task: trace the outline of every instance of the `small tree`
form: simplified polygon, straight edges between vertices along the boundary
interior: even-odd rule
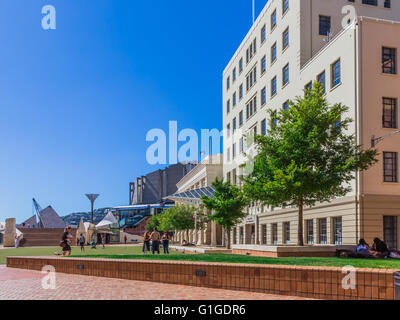
[[[213,213],[208,216],[209,219],[213,220],[224,228],[227,234],[227,248],[230,249],[230,235],[232,228],[240,222],[247,214],[242,210],[248,205],[248,201],[240,188],[235,185],[232,185],[230,181],[224,182],[217,178],[212,185],[216,189],[212,198],[205,196],[202,197],[202,201],[205,207],[209,210],[213,210]]]
[[[147,225],[146,226],[146,230],[151,232],[152,231],[156,228],[159,229],[160,225],[160,223],[161,215],[153,215],[148,221]]]
[[[169,231],[176,230],[181,231],[194,229],[195,223],[194,217],[195,213],[195,208],[189,205],[183,204],[178,204],[173,207],[167,209],[161,216],[160,224],[160,228],[165,231]]]
[[[377,161],[377,152],[373,150],[363,150],[361,146],[357,146],[355,135],[345,133],[352,120],[344,117],[349,108],[339,104],[329,105],[323,94],[321,85],[317,82],[311,90],[307,90],[304,97],[297,97],[295,102],[289,102],[289,108],[276,113],[270,110],[271,122],[271,127],[265,136],[256,136],[258,154],[255,159],[253,172],[243,179],[245,183],[243,189],[247,196],[253,200],[259,200],[266,204],[274,206],[298,206],[298,245],[303,246],[303,214],[304,206],[311,206],[318,202],[325,202],[337,197],[346,195],[351,189],[349,182],[354,179],[356,171],[366,170]]]

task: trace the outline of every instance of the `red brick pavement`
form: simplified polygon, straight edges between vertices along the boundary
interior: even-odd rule
[[[37,271],[26,270],[7,268],[4,266],[0,266],[0,300],[110,300],[148,300],[152,299],[157,300],[302,300],[302,298],[273,295],[257,293],[185,286],[150,282],[116,279],[64,274],[60,273],[56,274],[56,290],[46,290],[41,287],[42,279],[44,275]]]

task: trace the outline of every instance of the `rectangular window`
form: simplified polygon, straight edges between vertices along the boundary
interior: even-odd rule
[[[272,241],[271,241],[273,245],[277,245],[278,243],[278,225],[276,224],[272,224]]]
[[[236,144],[235,142],[232,146],[232,158],[235,159],[236,157]]]
[[[230,77],[228,77],[226,81],[227,82],[226,86],[227,84],[227,91],[230,87]]]
[[[261,133],[262,135],[266,135],[267,131],[266,133],[266,119],[264,119],[263,121],[262,119],[261,126]]]
[[[398,245],[397,236],[397,216],[384,216],[383,219],[383,228],[384,242],[387,244],[388,248],[395,249],[397,249]]]
[[[340,59],[331,65],[331,86],[332,88],[338,85],[341,81],[341,66]]]
[[[240,153],[243,153],[244,151],[244,137],[241,137],[239,141],[240,145],[239,144],[240,151],[239,149]]]
[[[289,101],[287,101],[283,103],[283,109],[286,111],[290,110],[289,109]]]
[[[239,73],[243,71],[243,58],[241,58],[239,62]]]
[[[246,78],[247,91],[251,88],[253,87],[257,80],[257,69],[255,66],[248,74]]]
[[[305,89],[306,93],[312,89],[312,81],[311,81],[305,85]]]
[[[284,243],[288,245],[289,243],[290,245],[290,222],[286,222],[283,224],[284,238]]]
[[[227,125],[227,137],[230,137],[231,132],[230,131],[231,128],[230,123]]]
[[[398,176],[397,169],[398,165],[397,154],[396,152],[383,152],[383,158],[384,182],[393,182],[397,183],[398,181]]]
[[[256,113],[257,109],[257,96],[255,95],[246,105],[246,119],[249,119],[252,115]]]
[[[271,64],[276,61],[277,57],[277,46],[276,41],[271,48]]]
[[[289,81],[289,64],[288,64],[283,68],[282,73],[282,85],[285,86]]]
[[[232,99],[233,101],[233,107],[235,107],[237,103],[236,95],[236,91],[235,93],[234,91]]]
[[[314,231],[313,226],[314,228],[313,221],[314,220],[307,220],[306,223],[307,244],[314,244]]]
[[[232,77],[234,83],[236,79],[236,68],[234,68],[232,72]]]
[[[234,134],[237,128],[236,125],[236,116],[233,120],[233,132]]]
[[[362,4],[373,5],[373,6],[377,6],[377,0],[362,0]]]
[[[384,3],[384,7],[387,8],[391,8],[391,0],[385,0]]]
[[[232,234],[233,240],[233,244],[236,245],[237,243],[237,228],[235,228],[237,227],[233,228],[233,236]]]
[[[276,8],[273,13],[271,15],[271,29],[272,31],[275,27],[277,22],[276,17]]]
[[[289,8],[289,0],[282,0],[282,11],[284,15],[288,10]]]
[[[319,18],[319,35],[328,36],[331,30],[331,17],[327,16],[320,15]]]
[[[239,232],[239,243],[242,244],[244,243],[244,227],[240,227]]]
[[[262,227],[262,244],[265,245],[267,244],[267,225],[263,224]]]
[[[383,113],[382,120],[384,129],[385,128],[397,128],[397,99],[391,98],[383,98]]]
[[[319,223],[318,227],[319,231],[319,244],[327,244],[327,219],[319,219]]]
[[[322,91],[324,95],[326,91],[326,82],[325,71],[323,72],[319,75],[318,76],[317,81],[318,79],[318,81],[322,86]]]
[[[227,103],[226,107],[227,111],[227,113],[230,113],[230,100],[228,100]]]
[[[266,26],[264,25],[261,30],[261,43],[263,43],[266,39]]]
[[[266,70],[266,56],[264,56],[261,61],[261,73],[263,74]]]
[[[337,245],[342,245],[342,218],[340,217],[336,218],[333,218],[333,236],[334,244]]]
[[[271,96],[272,98],[275,94],[276,96],[277,90],[277,80],[276,75],[271,81]]]
[[[264,87],[261,91],[261,105],[265,105],[266,103],[266,87]]]
[[[386,74],[397,74],[397,49],[393,48],[382,47],[382,67],[383,71],[382,72]]]
[[[239,99],[243,98],[243,84],[241,84],[239,88]]]
[[[289,45],[289,27],[283,32],[282,41],[282,50],[285,50]]]
[[[243,124],[243,111],[240,111],[239,116],[239,126],[241,127]]]

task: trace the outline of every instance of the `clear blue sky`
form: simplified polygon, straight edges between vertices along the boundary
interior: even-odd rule
[[[0,182],[0,220],[16,216],[18,223],[32,215],[32,196],[43,206],[52,205],[60,215],[78,211],[89,211],[90,205],[84,194],[89,192],[102,194],[96,202],[96,208],[128,204],[129,184],[135,177],[159,168],[146,163],[146,149],[151,144],[145,141],[146,133],[153,128],[167,129],[169,120],[178,120],[178,129],[192,128],[198,131],[203,128],[222,128],[222,71],[251,25],[251,0],[205,0],[201,1],[173,0],[167,1],[124,0],[0,0],[0,9]],[[49,4],[57,9],[57,30],[46,31],[41,28],[42,7]],[[268,0],[256,0],[256,13],[260,12]]]

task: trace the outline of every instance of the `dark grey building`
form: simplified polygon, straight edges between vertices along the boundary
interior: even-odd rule
[[[172,165],[162,170],[158,170],[141,177],[137,178],[135,182],[130,182],[129,203],[130,205],[145,204],[153,204],[162,202],[164,197],[175,193],[177,190],[176,184],[194,167],[196,163],[179,164]]]

